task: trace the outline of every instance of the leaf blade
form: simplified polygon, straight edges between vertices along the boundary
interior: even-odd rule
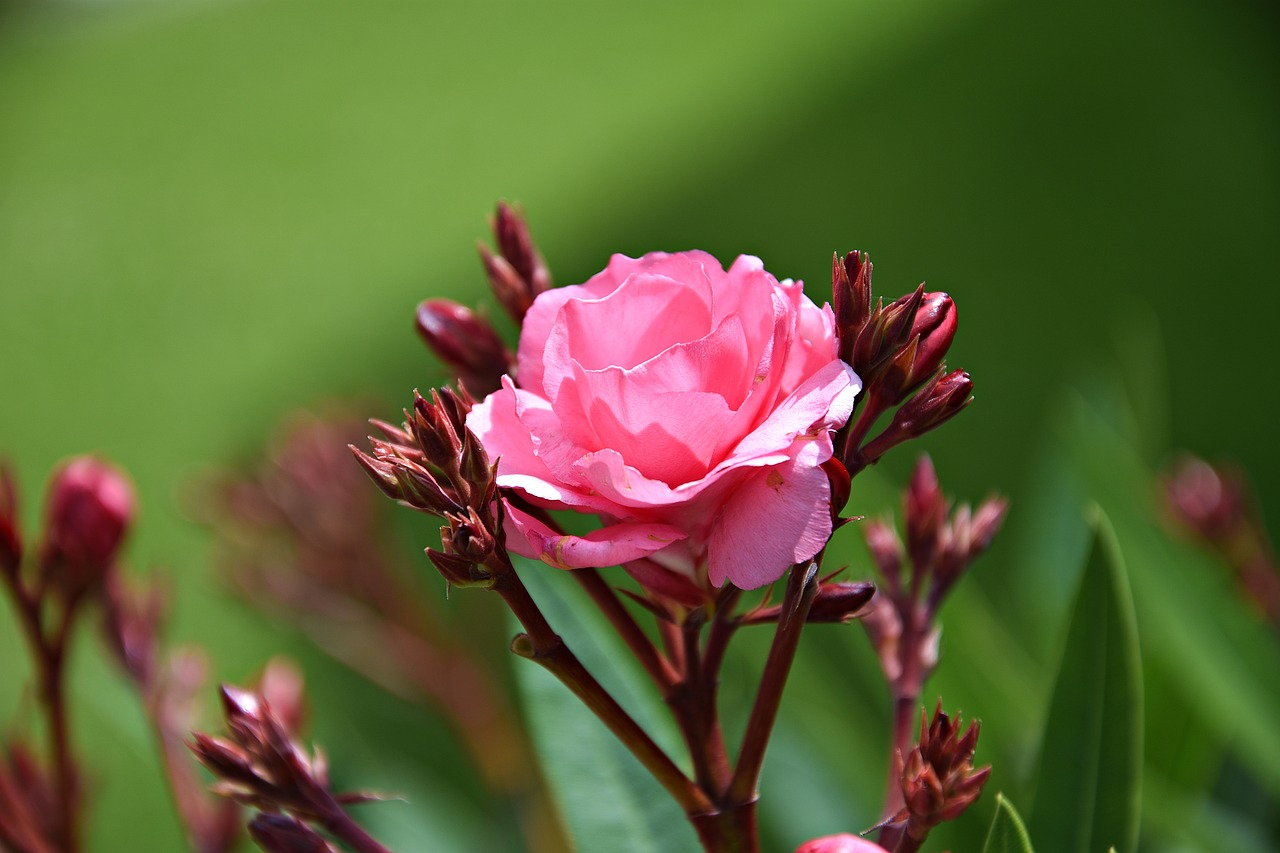
[[[1003,793],[998,793],[996,799],[996,811],[982,853],[1034,853],[1030,838],[1019,814]]]
[[[1136,847],[1140,802],[1142,759],[1142,689],[1136,620],[1122,558],[1111,525],[1099,508],[1093,515],[1094,539],[1074,604],[1043,738],[1031,829],[1043,853],[1089,853],[1115,845],[1128,852]]]

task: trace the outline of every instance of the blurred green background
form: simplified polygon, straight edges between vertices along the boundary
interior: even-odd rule
[[[412,307],[428,294],[487,302],[474,246],[498,197],[522,203],[558,284],[582,281],[614,253],[704,248],[721,257],[756,253],[777,276],[800,278],[823,300],[832,251],[869,250],[877,267],[877,291],[892,297],[923,281],[956,297],[962,324],[950,362],[974,375],[977,401],[965,415],[925,442],[949,492],[975,499],[994,489],[1012,496],[1011,528],[972,582],[1028,667],[1053,655],[1058,623],[1034,629],[1043,614],[1060,616],[1084,540],[1019,509],[1052,488],[1043,432],[1059,426],[1066,397],[1107,397],[1121,376],[1136,403],[1138,454],[1157,465],[1177,446],[1236,460],[1251,472],[1270,519],[1280,518],[1280,453],[1270,392],[1280,300],[1272,257],[1280,232],[1280,46],[1271,2],[1174,0],[1161,4],[970,2],[592,3],[225,0],[53,3],[0,0],[0,448],[19,474],[30,529],[46,472],[66,454],[97,450],[133,473],[143,508],[129,554],[136,567],[166,566],[178,579],[177,639],[205,643],[222,678],[240,679],[278,648],[301,655],[317,694],[316,732],[355,784],[403,789],[421,814],[400,833],[437,832],[436,849],[475,849],[486,805],[449,764],[440,723],[374,691],[230,599],[211,572],[209,535],[183,515],[180,491],[201,470],[250,456],[285,412],[338,395],[385,401],[375,415],[390,417],[412,390],[444,380],[412,332]],[[75,667],[80,739],[95,758],[93,849],[179,849],[178,835],[133,698],[88,643]],[[19,638],[7,610],[0,618],[0,720],[31,721]],[[874,477],[849,510],[878,515],[893,500]],[[864,827],[875,808],[860,804],[845,826],[814,826],[814,833]],[[911,452],[882,465],[888,483],[902,480]]]

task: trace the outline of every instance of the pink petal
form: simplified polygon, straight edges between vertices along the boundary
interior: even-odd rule
[[[805,462],[816,466],[830,457],[830,437],[827,431],[843,425],[850,415],[856,394],[861,388],[861,381],[849,366],[839,361],[830,361],[773,410],[763,423],[734,448],[732,455],[718,467],[738,467],[754,457],[775,454],[792,445],[797,439],[808,438],[816,443],[805,455],[816,458]]]
[[[679,528],[660,524],[627,522],[610,525],[581,537],[557,533],[537,519],[505,501],[507,545],[511,550],[523,556],[539,559],[554,567],[565,569],[612,566],[637,560],[686,536]]]
[[[708,572],[712,583],[721,587],[727,579],[742,589],[753,589],[774,582],[792,565],[811,558],[823,547],[831,535],[830,488],[825,472],[820,468],[788,463],[752,472],[725,505],[712,531],[708,553]]]
[[[795,853],[885,853],[883,848],[871,841],[852,834],[845,833],[809,840],[798,847]]]

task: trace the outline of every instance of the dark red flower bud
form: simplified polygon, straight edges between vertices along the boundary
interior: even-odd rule
[[[426,554],[443,578],[452,586],[463,587],[479,586],[485,588],[491,588],[494,583],[494,577],[488,570],[471,559],[461,555],[439,551],[432,549],[426,549]]]
[[[917,315],[924,301],[924,285],[920,284],[912,293],[900,297],[885,308],[883,316],[885,349],[891,351],[904,346],[915,333],[914,329]]]
[[[250,835],[258,846],[269,853],[337,853],[338,849],[332,845],[310,827],[290,816],[277,813],[259,813],[248,825]]]
[[[833,520],[839,520],[839,514],[848,503],[851,490],[851,476],[842,462],[834,456],[821,465],[827,475],[831,491],[831,508]]]
[[[946,520],[946,502],[930,459],[927,455],[921,455],[904,495],[907,542],[907,550],[915,567],[924,567],[932,564],[936,551],[939,533]]]
[[[902,544],[892,526],[882,521],[872,519],[865,522],[861,527],[867,547],[887,586],[896,590],[901,583],[901,572],[904,555]]]
[[[845,623],[861,616],[876,592],[875,585],[868,582],[832,582],[821,585],[813,601],[807,621],[816,623],[833,622]]]
[[[92,457],[76,457],[66,463],[55,473],[50,486],[47,506],[45,535],[41,552],[41,563],[48,585],[55,589],[69,601],[75,599],[112,567],[133,515],[134,507],[133,490],[125,476],[109,464]]]
[[[905,759],[899,755],[898,764],[904,802],[909,816],[906,832],[919,841],[937,824],[955,819],[978,798],[990,772],[990,765],[976,770],[972,762],[978,738],[979,725],[975,722],[964,732],[958,716],[954,723],[942,712],[940,702],[931,721],[922,713],[919,743]]]
[[[957,317],[953,300],[946,293],[925,293],[922,302],[916,314],[911,334],[919,340],[915,355],[912,371],[906,383],[906,391],[912,390],[933,376],[937,370],[943,366],[947,352],[954,338],[957,326]]]
[[[17,512],[18,499],[15,482],[8,465],[0,465],[0,572],[16,573],[21,562],[23,548]]]
[[[901,433],[899,441],[925,434],[956,415],[972,401],[972,381],[966,372],[959,370],[937,378],[914,396],[896,412],[886,433]]]
[[[842,262],[838,255],[833,255],[833,304],[839,341],[839,357],[847,363],[852,363],[855,342],[871,316],[872,280],[872,265],[866,253],[855,251],[847,254]]]
[[[418,332],[436,356],[454,371],[457,378],[472,394],[482,397],[498,389],[501,384],[501,377],[510,370],[511,364],[509,355],[501,339],[489,323],[466,307],[445,299],[430,299],[417,306],[416,321]]]
[[[529,285],[533,298],[551,287],[550,276],[543,261],[535,247],[526,221],[521,211],[504,202],[499,202],[496,213],[493,228],[499,250],[512,266]]]
[[[535,247],[523,216],[506,203],[499,203],[493,224],[499,255],[494,255],[483,243],[478,246],[494,294],[516,323],[521,323],[531,304],[538,295],[551,287],[551,278],[546,266]]]
[[[859,333],[853,348],[850,364],[863,380],[868,393],[877,395],[885,406],[896,402],[900,395],[897,389],[905,386],[906,375],[898,377],[890,383],[894,388],[879,388],[881,377],[892,361],[898,361],[898,368],[904,370],[902,351],[912,340],[912,332],[916,315],[924,297],[923,284],[913,292],[897,299],[887,307],[878,302],[869,319]],[[912,368],[909,362],[905,369]],[[915,361],[912,353],[910,362]]]

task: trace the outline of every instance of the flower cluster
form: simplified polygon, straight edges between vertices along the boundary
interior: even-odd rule
[[[402,427],[374,421],[383,435],[355,455],[381,490],[399,502],[442,519],[441,546],[427,554],[448,583],[497,591],[524,627],[511,649],[549,669],[589,706],[682,806],[706,850],[757,849],[754,809],[763,757],[803,626],[813,622],[843,622],[873,614],[872,636],[907,604],[924,616],[896,634],[915,662],[906,680],[886,668],[899,708],[913,711],[930,665],[922,666],[936,603],[997,530],[1004,505],[994,503],[945,523],[945,501],[918,476],[908,518],[912,557],[918,564],[910,584],[881,566],[886,591],[878,597],[872,584],[820,574],[824,552],[850,494],[851,478],[892,448],[935,428],[969,405],[971,385],[967,373],[946,370],[945,358],[957,326],[951,297],[918,289],[888,304],[872,298],[870,261],[858,251],[834,260],[832,305],[818,307],[797,282],[775,279],[757,258],[743,256],[726,267],[703,251],[613,257],[605,269],[581,284],[555,289],[522,218],[503,204],[494,223],[498,251],[481,250],[495,296],[521,331],[514,358],[482,315],[445,300],[427,300],[417,310],[423,340],[457,375],[461,389],[416,397]],[[581,665],[526,592],[512,553],[571,572],[645,669],[684,736],[691,772],[683,770]],[[739,627],[774,625],[773,641],[736,757],[725,745],[717,703],[719,672],[730,639]],[[852,836],[832,836],[802,850],[882,849]],[[743,608],[743,593],[785,579],[781,602],[766,596]],[[623,602],[629,599],[656,617],[660,647]],[[615,587],[600,570],[619,565],[640,588]],[[565,520],[564,511],[599,520],[588,533]],[[893,850],[906,836],[887,826],[880,843]],[[869,536],[892,550],[887,527],[870,525]],[[900,810],[904,789],[895,781],[888,809]],[[876,642],[888,662],[888,632]]]

